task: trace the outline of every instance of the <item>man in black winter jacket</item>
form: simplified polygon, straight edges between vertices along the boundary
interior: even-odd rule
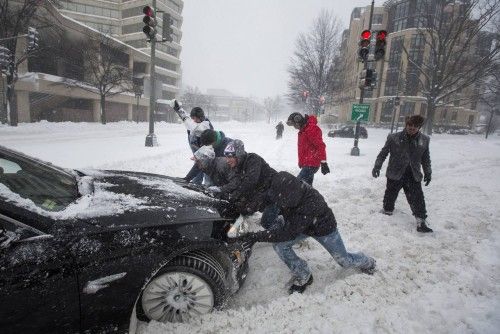
[[[273,247],[282,261],[288,266],[292,273],[292,283],[288,293],[298,292],[302,293],[312,282],[313,278],[306,261],[297,256],[292,247],[295,244],[309,237],[316,239],[332,256],[340,266],[348,268],[357,268],[367,273],[373,273],[376,263],[374,259],[361,253],[348,253],[339,234],[334,214],[318,191],[288,172],[280,172],[273,176],[271,184],[267,194],[267,199],[278,207],[284,219],[284,225],[278,228],[247,234],[235,239],[242,241],[274,242]]]
[[[255,153],[246,153],[242,140],[235,140],[228,144],[224,152],[228,164],[235,173],[235,188],[227,192],[230,201],[236,203],[239,210],[242,215],[248,215],[259,211],[263,212],[261,220],[261,224],[267,228],[273,225],[278,217],[279,211],[275,205],[266,203],[266,196],[273,177],[277,173],[274,169],[270,167],[264,159]]]
[[[424,118],[419,115],[410,116],[406,121],[406,125],[403,131],[389,135],[385,144],[378,155],[372,173],[373,177],[378,177],[383,164],[388,154],[390,154],[389,162],[386,172],[387,184],[383,202],[383,214],[392,215],[399,191],[403,188],[405,194],[413,214],[416,218],[418,232],[434,232],[426,225],[426,218],[427,216],[425,202],[421,184],[422,178],[426,186],[430,183],[432,173],[429,149],[430,138],[424,134],[420,133],[420,129],[424,122]],[[423,169],[424,175],[422,175],[421,168]]]

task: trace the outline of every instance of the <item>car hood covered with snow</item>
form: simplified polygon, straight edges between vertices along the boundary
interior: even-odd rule
[[[12,192],[8,188],[1,184],[0,195],[5,200],[4,205],[11,205],[21,212],[25,212],[24,217],[31,217],[36,228],[46,233],[55,228],[66,226],[71,228],[75,232],[82,228],[86,231],[108,229],[117,230],[141,227],[149,227],[175,224],[180,225],[185,225],[234,219],[234,213],[230,213],[229,206],[227,202],[209,196],[204,192],[202,187],[190,184],[181,179],[161,175],[136,172],[97,170],[69,171],[73,173],[78,180],[79,197],[63,209],[56,211],[50,211],[37,205],[32,201]]]
[[[83,171],[86,176],[92,178],[93,191],[82,196],[81,202],[82,206],[86,206],[87,210],[78,210],[76,206],[66,214],[71,218],[72,212],[76,218],[88,220],[92,224],[111,224],[115,226],[182,224],[207,221],[222,220],[227,219],[220,215],[227,203],[218,199],[209,196],[203,192],[202,188],[188,183],[181,179],[161,175],[135,172],[119,171],[94,171]]]

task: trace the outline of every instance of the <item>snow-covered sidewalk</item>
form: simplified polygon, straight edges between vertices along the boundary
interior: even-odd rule
[[[325,176],[318,173],[313,184],[325,197],[335,213],[341,234],[348,250],[365,252],[377,259],[378,271],[372,276],[341,269],[319,245],[311,240],[309,248],[298,251],[310,263],[315,281],[305,294],[288,296],[284,285],[290,277],[288,271],[268,244],[256,244],[246,283],[225,309],[188,324],[169,324],[151,323],[142,331],[147,334],[168,333],[387,333],[497,333],[500,326],[500,262],[500,137],[495,135],[486,140],[481,136],[433,135],[430,147],[434,178],[428,187],[424,187],[430,224],[435,232],[429,236],[416,233],[414,220],[402,191],[396,205],[396,212],[391,218],[379,213],[385,186],[384,168],[380,179],[372,179],[371,170],[376,157],[386,138],[388,130],[368,128],[369,139],[360,140],[361,157],[350,157],[353,139],[328,138],[324,130],[328,159],[332,173]],[[66,167],[135,170],[183,177],[192,164],[183,124],[156,124],[156,132],[161,146],[152,148],[143,147],[148,124],[121,122],[104,126],[99,124],[51,123],[23,124],[15,128],[0,125],[0,144]],[[296,131],[286,126],[283,140],[275,140],[274,124],[215,123],[228,137],[243,139],[247,150],[260,154],[276,169],[297,174]]]

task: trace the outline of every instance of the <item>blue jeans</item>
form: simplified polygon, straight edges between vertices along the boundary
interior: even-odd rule
[[[302,180],[312,186],[314,175],[319,169],[319,167],[309,167],[305,166],[307,167],[302,167],[298,175],[297,176],[298,179]]]
[[[314,236],[313,238],[319,242],[330,254],[341,267],[348,268],[368,269],[373,267],[375,263],[374,259],[362,253],[348,253],[346,250],[337,228],[335,231],[325,236]],[[274,249],[280,258],[288,267],[294,276],[301,279],[306,280],[311,273],[306,261],[297,256],[297,255],[292,248],[293,245],[309,237],[308,235],[301,234],[292,240],[273,244]]]

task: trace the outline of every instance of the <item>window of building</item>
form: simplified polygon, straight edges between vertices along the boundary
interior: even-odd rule
[[[387,101],[382,104],[382,108],[380,120],[381,122],[385,122],[388,123],[392,121],[392,116],[394,111],[394,107],[393,102],[394,101],[391,100]]]
[[[376,24],[381,24],[383,23],[383,19],[384,15],[382,14],[374,14],[373,17],[373,22],[371,23]]]
[[[172,78],[162,74],[156,73],[156,76],[157,80],[158,80],[164,84],[175,86],[177,80],[174,78]]]
[[[427,115],[427,104],[423,103],[421,106],[420,115],[424,117],[428,116]]]
[[[177,65],[166,60],[160,58],[156,58],[156,65],[170,70],[173,71],[177,71]]]
[[[392,13],[393,13],[393,18],[392,31],[399,31],[407,28],[408,24],[409,7],[410,1],[408,0],[406,1],[402,1],[395,5],[395,7]]]
[[[447,109],[444,109],[442,112],[441,117],[443,121],[446,120],[447,114]]]
[[[397,95],[398,91],[399,70],[397,69],[388,69],[387,73],[386,71],[386,75],[385,90],[384,95],[388,96],[392,96]]]
[[[474,121],[474,115],[469,115],[468,120],[468,125],[471,126],[473,125]]]
[[[458,113],[457,111],[453,111],[451,117],[451,121],[452,121],[456,122]]]
[[[404,121],[405,117],[413,115],[415,111],[415,102],[404,102],[401,107],[400,110],[400,117],[401,119],[401,116]]]

